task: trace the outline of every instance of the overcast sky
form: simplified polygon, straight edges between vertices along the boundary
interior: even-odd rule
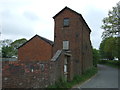
[[[115,7],[117,2],[118,4],[119,0],[0,0],[0,32],[2,32],[1,35],[0,39],[12,39],[13,41],[17,39],[24,38],[29,39],[35,35],[36,34],[40,35],[53,41],[54,39],[54,21],[52,17],[55,15],[66,6],[67,6],[72,9],[81,14],[91,29],[92,30],[91,35],[91,39],[93,47],[98,49],[101,41],[102,40],[101,37],[103,30],[100,28],[102,24],[102,19],[107,16],[109,10],[111,10],[114,5]]]

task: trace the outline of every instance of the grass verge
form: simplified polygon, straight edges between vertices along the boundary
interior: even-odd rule
[[[63,79],[61,79],[56,83],[53,85],[47,87],[49,88],[66,88],[64,89],[68,88],[72,88],[74,85],[79,84],[87,80],[91,77],[97,73],[98,69],[95,67],[93,67],[89,69],[81,75],[75,75],[72,81],[68,82],[67,82]]]
[[[99,60],[99,62],[97,63],[107,65],[112,67],[119,68],[120,68],[120,61],[107,60]]]

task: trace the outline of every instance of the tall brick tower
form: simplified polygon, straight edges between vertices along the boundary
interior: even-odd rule
[[[71,70],[73,75],[72,76],[79,74],[79,75],[87,69],[91,67],[92,65],[92,48],[90,38],[90,33],[91,31],[87,24],[83,18],[82,15],[71,9],[67,7],[66,7],[63,9],[53,17],[55,25],[54,28],[54,40],[53,53],[54,55],[57,51],[58,50],[63,50],[65,52],[69,52],[71,54],[70,59],[71,65],[68,70]],[[61,59],[64,60],[64,58]]]

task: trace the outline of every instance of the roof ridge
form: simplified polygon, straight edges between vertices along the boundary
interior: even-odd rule
[[[36,34],[36,36],[40,37],[41,39],[52,45],[54,44],[54,42],[44,37],[40,36]]]
[[[67,6],[66,6],[54,16],[53,15],[53,19],[63,11],[66,9],[68,9],[73,12],[74,12],[79,15],[81,15],[81,14],[75,11]]]
[[[88,28],[91,33],[91,30],[85,20],[81,14],[68,7],[66,5],[65,8],[64,8],[60,11],[54,16],[53,15],[53,19],[54,19],[62,12],[66,9],[70,10],[71,11],[80,16]]]
[[[30,41],[37,36],[49,44],[52,45],[54,44],[54,42],[48,39],[38,35],[37,33],[36,35],[35,35],[27,41],[17,48],[18,49],[25,45],[26,43]]]

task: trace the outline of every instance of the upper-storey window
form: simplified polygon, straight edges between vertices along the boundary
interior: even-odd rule
[[[69,41],[63,41],[63,50],[69,50]]]
[[[64,18],[63,25],[64,26],[69,26],[70,23],[69,20],[70,22],[69,18]]]

